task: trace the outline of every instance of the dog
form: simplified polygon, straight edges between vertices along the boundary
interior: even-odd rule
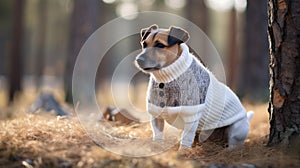
[[[135,64],[143,73],[150,74],[150,78],[147,93],[147,111],[150,116],[150,122],[153,134],[153,140],[164,140],[163,130],[165,121],[176,128],[183,130],[181,136],[179,149],[183,149],[191,147],[195,138],[196,132],[200,130],[199,141],[204,141],[210,136],[214,129],[226,128],[227,136],[227,141],[229,148],[243,145],[249,131],[249,120],[253,117],[253,112],[247,112],[234,92],[224,84],[218,81],[214,75],[190,52],[186,43],[190,37],[187,31],[178,27],[172,26],[167,29],[161,29],[155,24],[151,26],[143,29],[140,31],[142,50],[135,60]]]

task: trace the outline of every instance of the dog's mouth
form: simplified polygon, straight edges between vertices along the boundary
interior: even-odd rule
[[[161,69],[158,67],[146,67],[148,68],[143,68],[144,71],[155,71]]]

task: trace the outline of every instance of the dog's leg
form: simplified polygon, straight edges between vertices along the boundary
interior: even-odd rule
[[[196,132],[199,122],[199,120],[196,120],[198,121],[187,123],[185,123],[183,132],[181,137],[181,141],[180,148],[178,149],[190,148],[192,145],[193,144]]]
[[[163,129],[164,131],[164,119],[160,118],[156,118],[151,115],[151,123],[150,121],[151,125],[153,134],[153,140],[163,140],[164,138]]]
[[[229,126],[228,135],[228,142],[229,148],[232,148],[243,145],[245,140],[247,137],[249,130],[249,122],[247,117],[244,117],[244,118],[236,122]]]

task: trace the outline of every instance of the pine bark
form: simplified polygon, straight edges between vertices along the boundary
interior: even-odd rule
[[[269,102],[270,126],[269,145],[293,145],[299,149],[300,135],[300,0],[268,0],[268,16],[269,18],[268,27],[270,58],[270,98]]]

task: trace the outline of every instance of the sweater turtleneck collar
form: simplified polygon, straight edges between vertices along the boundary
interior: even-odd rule
[[[182,51],[182,52],[178,59],[174,62],[166,67],[163,68],[152,72],[150,73],[156,82],[163,83],[171,82],[172,81],[179,77],[182,74],[189,68],[193,61],[193,57],[189,54],[189,50],[188,46],[184,43],[180,44]]]

